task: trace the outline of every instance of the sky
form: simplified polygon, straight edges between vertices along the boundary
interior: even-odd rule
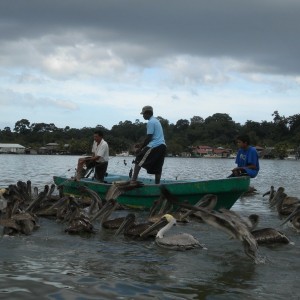
[[[68,126],[72,128],[94,127],[101,125],[108,129],[124,121],[144,121],[140,113],[143,106],[153,105],[155,116],[159,116],[174,124],[179,120],[199,116],[204,119],[216,113],[226,113],[237,123],[243,124],[248,120],[259,122],[273,120],[273,112],[278,111],[281,116],[287,117],[300,113],[300,40],[299,36],[300,20],[300,0],[150,0],[53,0],[49,1],[33,0],[0,0],[0,130],[9,127],[13,130],[16,122],[25,118],[31,123],[53,123],[60,128]]]

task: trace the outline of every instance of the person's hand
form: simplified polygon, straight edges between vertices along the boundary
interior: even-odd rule
[[[238,168],[234,168],[232,171],[232,172],[234,175],[235,176],[240,176],[241,174],[241,170],[244,168],[236,167]]]

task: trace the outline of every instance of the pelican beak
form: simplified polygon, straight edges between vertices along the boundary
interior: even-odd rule
[[[118,229],[115,233],[115,236],[118,236],[126,226],[132,222],[131,218],[128,218],[126,217]]]
[[[289,221],[293,219],[296,215],[300,213],[300,205],[298,206],[297,206],[291,214],[280,224],[281,226],[285,224]]]
[[[99,217],[101,217],[101,222],[102,222],[108,218],[115,209],[117,204],[117,202],[113,201],[109,201],[91,218],[91,221],[93,221]]]
[[[155,230],[159,229],[166,225],[168,222],[166,218],[164,216],[162,219],[158,221],[153,224],[140,234],[140,237],[144,237]]]

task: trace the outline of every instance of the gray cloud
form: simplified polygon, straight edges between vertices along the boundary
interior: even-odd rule
[[[298,32],[300,25],[300,2],[292,0],[257,0],[249,1],[231,0],[221,1],[217,0],[159,1],[124,1],[109,0],[105,1],[91,0],[65,0],[61,1],[19,0],[15,1],[0,1],[0,38],[1,46],[11,42],[34,41],[39,45],[35,49],[37,57],[42,54],[51,53],[58,45],[62,47],[67,46],[74,47],[78,44],[92,44],[110,49],[113,53],[123,61],[139,66],[147,65],[165,57],[183,55],[232,59],[245,63],[246,68],[240,71],[289,75],[300,74],[300,62],[298,56],[300,52],[300,42],[298,36]],[[1,49],[0,53],[4,58],[5,50]],[[17,53],[23,49],[16,49]]]

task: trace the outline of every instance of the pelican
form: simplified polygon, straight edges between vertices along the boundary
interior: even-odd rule
[[[233,213],[233,212],[226,209],[220,209],[220,211],[209,211],[208,209],[197,207],[197,210],[204,222],[228,234],[232,238],[237,239],[241,241],[243,245],[245,254],[254,260],[256,263],[262,261],[257,256],[258,245],[255,239],[251,233],[249,228],[250,224],[240,217],[237,213]]]
[[[7,189],[3,188],[1,189],[0,190],[0,215],[1,213],[1,212],[5,210],[7,206],[7,200],[4,195],[7,194],[8,190],[7,192]]]
[[[198,240],[191,235],[187,233],[182,233],[169,236],[165,236],[165,233],[169,230],[176,224],[176,220],[173,216],[169,214],[165,214],[160,221],[155,223],[146,230],[139,235],[143,237],[151,232],[158,227],[162,223],[160,222],[165,220],[169,223],[159,230],[156,236],[155,241],[158,246],[169,249],[176,250],[188,250],[196,248],[202,248],[206,249]]]
[[[78,187],[82,193],[86,193],[91,197],[91,201],[89,206],[87,210],[88,210],[88,214],[93,220],[93,216],[95,216],[103,207],[103,203],[104,203],[100,196],[93,190],[92,190],[85,186],[82,186]]]
[[[107,192],[105,198],[107,201],[111,199],[115,199],[115,200],[122,194],[133,189],[138,188],[143,186],[143,183],[139,181],[132,182],[130,181],[119,181],[113,183]]]
[[[208,195],[204,195],[193,207],[201,207],[205,208],[209,210],[213,210],[217,202],[217,196],[210,194],[206,194]],[[194,210],[192,207],[191,209],[187,210],[182,216],[183,219],[187,218],[189,216],[193,217],[193,219],[195,219],[200,222],[204,222],[203,221],[199,212]],[[188,204],[184,204],[185,207],[189,206]]]
[[[251,235],[252,234],[259,245],[288,244],[290,243],[290,241],[286,235],[280,231],[273,228],[261,228],[263,229],[259,229],[251,231]]]
[[[271,186],[270,189],[271,190],[263,194],[263,197],[267,195],[269,195],[269,201],[270,203],[273,198],[275,194],[275,190],[274,186]]]
[[[118,229],[124,220],[125,217],[120,217],[112,219],[108,219],[112,213],[113,212],[115,211],[118,206],[118,202],[113,199],[111,199],[107,201],[107,202],[98,213],[94,215],[91,219],[91,221],[93,221],[100,217],[100,222],[102,227],[106,229],[114,229],[112,230]]]
[[[231,237],[242,241],[245,253],[257,263],[262,262],[261,258],[257,256],[258,245],[255,239],[251,233],[247,225],[236,217],[237,216],[233,217],[229,210],[223,209],[222,212],[216,211],[211,211],[207,209],[200,207],[196,207],[189,205],[184,204],[179,202],[176,197],[169,192],[164,186],[161,186],[161,189],[164,194],[166,194],[173,203],[189,209],[193,209],[197,211],[204,222],[216,228],[221,230],[226,233]]]
[[[242,197],[247,197],[252,196],[258,194],[257,189],[252,186],[249,186],[248,191],[244,192],[241,196]]]
[[[296,206],[300,204],[300,202],[299,198],[291,196],[287,196],[287,195],[288,194],[284,193],[284,189],[283,187],[279,187],[276,193],[272,199],[270,205],[270,207],[272,207],[276,206],[276,208],[279,214],[282,215],[287,215],[291,214],[294,210]]]
[[[37,223],[37,218],[29,213],[24,212],[20,212],[20,213],[13,215],[9,218],[1,218],[0,221],[0,225],[4,226],[3,230],[3,234],[10,235],[21,233],[26,235],[30,235],[32,231],[40,227]]]
[[[71,220],[70,221],[67,228],[66,227],[65,232],[72,234],[90,233],[94,233],[96,232],[88,217],[83,214]]]
[[[153,223],[149,222],[140,223],[136,222],[136,218],[135,214],[131,213],[129,213],[124,219],[124,220],[120,226],[115,234],[115,235],[119,235],[122,231],[124,231],[124,235],[136,238],[142,238],[155,236],[157,233],[157,229],[159,226],[159,229],[167,223],[166,221],[161,223],[160,227],[159,225],[151,231],[145,236],[142,237],[141,234],[153,225]]]
[[[275,229],[276,228],[268,228],[270,227],[257,229],[254,230],[259,222],[259,216],[256,214],[252,214],[248,217],[248,221],[245,223],[248,227],[258,244],[259,245],[283,244],[287,244],[291,242],[290,241],[286,235],[280,231]]]
[[[29,205],[25,210],[25,211],[29,212],[34,210],[40,203],[41,202],[46,198],[48,194],[50,189],[48,185],[45,185],[44,190],[38,194],[36,198],[33,199]]]
[[[300,205],[297,205],[294,210],[284,221],[281,225],[285,224],[285,223],[289,222],[290,225],[298,232],[300,232]]]
[[[175,211],[171,211],[174,209],[173,204],[169,200],[165,198],[163,194],[161,194],[159,199],[156,201],[154,203],[150,209],[150,211],[148,219],[149,222],[154,223],[160,220],[164,215],[168,213],[172,213],[172,215],[176,220],[177,222],[181,222],[185,223],[188,222],[187,218],[185,215],[185,211],[182,211],[182,209],[178,209]]]

